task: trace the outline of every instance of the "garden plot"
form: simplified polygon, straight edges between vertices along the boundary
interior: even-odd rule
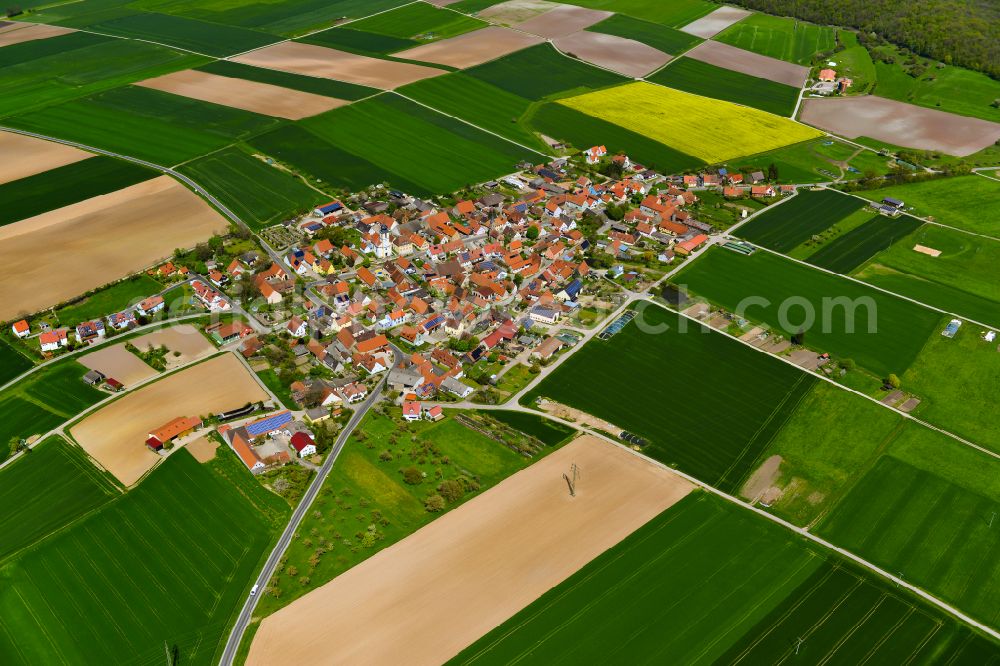
[[[731,70],[795,87],[800,89],[809,75],[809,68],[751,52],[719,42],[708,40],[690,50],[685,55],[694,59]]]
[[[52,306],[147,267],[171,254],[174,248],[191,246],[226,227],[223,218],[195,194],[170,177],[162,176],[104,195],[99,196],[27,219],[0,228],[0,262],[6,269],[0,279],[0,320]]]
[[[226,354],[177,373],[126,395],[90,415],[71,428],[70,433],[83,448],[124,485],[131,486],[163,459],[144,445],[150,431],[179,416],[203,416],[242,407],[248,403],[267,400],[268,396],[253,376],[233,354]]]
[[[58,143],[9,132],[0,132],[0,184],[17,180],[59,167],[93,157],[91,153]]]
[[[232,58],[240,63],[312,76],[328,78],[385,89],[391,89],[444,73],[442,70],[420,65],[378,59],[314,45],[294,42],[285,42]]]
[[[5,29],[0,31],[0,47],[8,46],[21,43],[54,37],[74,32],[74,30],[52,25],[33,24],[18,28],[11,30]]]
[[[349,103],[348,101],[272,85],[193,70],[185,70],[141,81],[137,85],[183,96],[267,115],[294,120],[318,114]]]
[[[461,68],[471,67],[544,42],[542,38],[498,26],[492,26],[474,32],[409,49],[395,54],[399,57]]]
[[[585,31],[581,31],[555,39],[551,42],[562,52],[599,66],[631,77],[640,78],[661,67],[670,60],[671,56],[655,48],[634,40],[607,34]]]
[[[247,663],[443,663],[689,493],[693,485],[624,449],[586,435],[453,510],[407,538],[369,558],[331,582],[265,619],[254,639]],[[575,463],[580,471],[575,498],[570,496],[564,477]],[[309,619],[323,617],[321,626]]]
[[[752,12],[734,7],[723,6],[709,14],[690,23],[680,29],[684,32],[706,39],[710,38],[751,14]]]
[[[803,100],[800,118],[803,122],[848,138],[867,137],[890,144],[923,150],[938,151],[962,157],[972,154],[992,145],[1000,139],[1000,124],[873,96]]]
[[[139,357],[125,349],[124,344],[106,345],[97,351],[83,355],[79,358],[79,362],[88,368],[101,372],[105,377],[112,378],[120,382],[126,387],[131,387],[158,374],[156,370],[145,363]]]
[[[537,35],[546,38],[554,38],[566,36],[585,29],[611,16],[612,12],[567,5],[558,5],[553,9],[514,26],[519,30]]]

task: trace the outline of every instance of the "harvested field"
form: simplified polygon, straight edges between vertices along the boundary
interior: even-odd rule
[[[607,34],[585,31],[582,31],[554,39],[552,43],[561,51],[591,63],[631,77],[640,78],[660,67],[670,60],[671,56],[655,48],[634,40]]]
[[[205,463],[210,461],[215,458],[216,452],[219,445],[218,443],[205,437],[200,437],[184,445],[185,447],[192,456],[201,463]]]
[[[161,176],[106,195],[96,197],[5,226],[0,231],[0,262],[6,269],[0,279],[0,320],[54,305],[146,267],[167,256],[177,247],[188,247],[226,227],[223,218],[191,191],[167,176]]]
[[[76,31],[69,29],[53,25],[33,24],[14,30],[5,29],[0,32],[0,47],[8,46],[25,42],[49,38],[71,33]]]
[[[124,344],[106,345],[97,351],[83,355],[79,359],[80,363],[90,369],[99,371],[107,377],[114,378],[128,388],[138,383],[157,375],[157,371],[145,363],[137,356],[126,350]]]
[[[895,145],[924,150],[940,151],[952,155],[963,157],[979,151],[1000,140],[1000,124],[922,107],[874,96],[803,100],[800,121],[848,138],[867,137]]]
[[[8,132],[0,132],[0,183],[10,182],[92,157],[92,154],[66,145]]]
[[[443,74],[442,70],[424,66],[372,58],[314,45],[294,42],[285,42],[236,57],[234,61],[245,64],[313,76],[335,79],[351,83],[385,89],[391,89],[426,78]]]
[[[440,518],[404,540],[384,550],[261,622],[246,664],[292,663],[409,664],[441,664],[507,619],[689,493],[693,485],[621,448],[585,435]],[[582,474],[575,498],[569,496],[562,474],[578,463]],[[304,618],[324,617],[321,626]],[[438,631],[446,623],[448,632]]]
[[[509,26],[527,21],[555,8],[558,4],[545,0],[508,0],[482,10],[476,13],[477,17],[488,20],[493,23]]]
[[[552,38],[563,37],[585,29],[611,16],[612,12],[567,5],[558,5],[553,9],[514,26],[517,29],[546,38]]]
[[[131,393],[88,416],[69,431],[81,446],[105,468],[127,487],[133,485],[160,460],[161,456],[151,452],[144,444],[150,430],[178,416],[198,416],[238,408],[249,402],[268,400],[267,394],[233,354],[226,354],[177,373]]]
[[[474,32],[420,46],[394,54],[398,57],[462,68],[474,66],[543,42],[541,38],[499,26],[492,26]]]
[[[719,42],[708,40],[688,51],[685,55],[694,59],[738,72],[792,86],[800,89],[809,75],[809,68],[751,52]]]
[[[134,346],[141,351],[145,351],[149,347],[167,346],[171,353],[167,355],[167,368],[169,369],[207,356],[215,351],[215,347],[197,330],[191,324],[181,324],[149,333],[138,337],[131,341]],[[179,356],[174,355],[179,352]]]
[[[348,101],[294,90],[278,86],[192,70],[184,70],[138,82],[137,85],[191,98],[237,108],[262,114],[294,120],[318,114],[349,103]]]
[[[734,7],[724,6],[680,28],[684,32],[706,39],[710,38],[732,25],[749,16],[752,12]]]

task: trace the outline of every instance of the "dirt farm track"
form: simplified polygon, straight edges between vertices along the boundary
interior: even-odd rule
[[[622,448],[591,436],[583,436],[339,576],[333,581],[264,619],[253,641],[246,664],[406,664],[413,666],[443,663],[690,492],[692,484]],[[576,497],[570,497],[563,475],[575,461],[580,470]]]
[[[249,402],[265,400],[269,397],[241,362],[231,352],[189,368],[130,393],[88,416],[70,430],[72,437],[94,458],[126,486],[134,484],[162,458],[144,446],[149,431],[179,416],[202,416],[240,407]]]
[[[169,255],[176,247],[189,247],[226,227],[224,219],[195,194],[168,176],[161,176],[108,194],[99,196],[4,226],[0,230],[0,265],[5,266],[0,278],[0,320],[6,320],[55,305],[144,268]]]

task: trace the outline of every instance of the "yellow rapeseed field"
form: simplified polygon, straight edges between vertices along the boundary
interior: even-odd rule
[[[710,163],[723,162],[733,158],[760,153],[821,136],[819,131],[784,118],[759,110],[684,92],[645,82],[637,82],[561,100],[559,103],[586,114],[615,124]]]

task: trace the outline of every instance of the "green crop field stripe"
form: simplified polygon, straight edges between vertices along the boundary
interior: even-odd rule
[[[84,160],[60,167],[15,181],[0,184],[0,199],[5,203],[0,212],[0,226],[24,219],[96,196],[109,193],[155,177],[158,173],[135,164],[114,158],[99,155]]]
[[[111,37],[82,32],[76,32],[45,39],[29,41],[3,47],[0,51],[0,67],[12,67],[20,64],[31,63],[44,67],[44,59],[51,56],[59,56],[80,49],[112,41]]]
[[[916,231],[924,223],[911,217],[903,217],[892,219],[876,214],[871,220],[828,243],[807,258],[808,263],[839,273],[846,274],[861,266],[880,252],[888,249],[897,241]]]
[[[649,77],[648,80],[665,86],[708,97],[737,103],[756,108],[783,116],[790,116],[795,107],[800,93],[797,88],[765,79],[748,75],[719,67],[689,58],[680,58]]]
[[[418,41],[356,30],[351,27],[334,28],[310,35],[296,41],[363,54],[380,55],[400,51],[421,45]]]
[[[92,25],[93,30],[133,39],[143,39],[211,56],[225,57],[280,41],[278,37],[261,32],[237,27],[223,25],[167,14],[139,13],[110,20]]]
[[[197,68],[198,70],[218,75],[264,83],[324,96],[352,101],[373,95],[380,92],[374,88],[328,79],[297,74],[248,65],[231,61],[217,60]]]
[[[702,42],[701,38],[664,25],[631,17],[623,14],[613,14],[613,15],[587,28],[588,31],[617,36],[638,41],[670,55],[676,56]]]
[[[864,202],[836,191],[823,189],[818,191],[806,190],[801,191],[788,201],[759,215],[738,230],[737,235],[756,244],[784,253],[793,249],[814,235],[828,228],[864,206]]]

